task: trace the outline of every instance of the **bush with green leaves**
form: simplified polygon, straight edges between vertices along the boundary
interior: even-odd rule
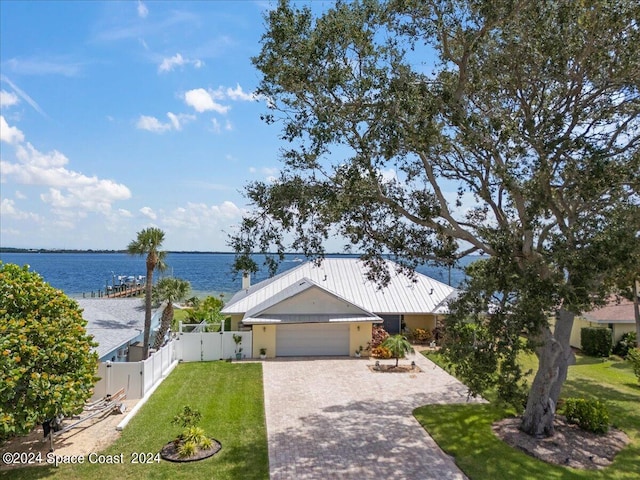
[[[621,339],[617,342],[613,350],[613,353],[625,359],[629,350],[637,346],[636,332],[632,331],[626,333],[622,335]]]
[[[603,328],[585,327],[581,329],[581,344],[582,350],[585,355],[597,357],[607,357],[611,354],[612,348],[612,331],[608,328]]]
[[[0,263],[0,439],[27,433],[38,424],[61,415],[66,416],[77,414],[82,411],[86,401],[92,396],[97,368],[97,355],[94,350],[96,344],[85,330],[86,322],[82,316],[82,311],[76,302],[44,281],[37,273],[29,271],[29,267]]]
[[[172,423],[182,426],[183,430],[174,441],[179,457],[184,458],[192,457],[201,450],[206,450],[212,447],[213,442],[205,433],[204,429],[197,426],[202,417],[201,413],[197,410],[192,409],[189,405],[185,405],[182,411],[173,418]]]
[[[609,428],[609,414],[605,404],[597,400],[590,400],[582,398],[568,398],[565,403],[564,412],[568,422],[578,425],[581,429],[595,433],[606,433]]]
[[[640,348],[631,348],[628,352],[626,359],[628,361],[632,364],[632,366],[634,373],[640,383]]]

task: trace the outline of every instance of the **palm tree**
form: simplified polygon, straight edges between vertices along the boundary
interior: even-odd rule
[[[153,289],[153,298],[158,302],[162,302],[166,301],[167,305],[162,314],[160,328],[155,338],[154,347],[157,349],[161,347],[165,336],[172,324],[174,316],[173,302],[178,302],[186,298],[190,291],[191,287],[188,281],[176,278],[162,278]]]
[[[148,358],[151,323],[153,272],[157,269],[163,271],[166,267],[164,261],[166,255],[166,251],[160,251],[165,234],[160,228],[150,227],[137,233],[137,238],[129,243],[127,250],[128,254],[135,255],[146,256],[146,274],[145,297],[145,319],[143,349],[143,359]]]
[[[404,357],[407,353],[413,352],[413,348],[403,335],[397,334],[387,338],[381,345],[382,346],[387,348],[391,351],[392,355],[396,360],[396,368],[398,365],[399,358]]]

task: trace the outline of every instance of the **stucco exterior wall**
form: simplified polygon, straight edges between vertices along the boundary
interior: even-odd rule
[[[581,349],[581,329],[586,327],[601,328],[605,328],[609,327],[609,324],[596,322],[591,322],[581,317],[575,317],[570,340],[570,346]],[[623,334],[631,331],[635,331],[635,323],[618,323],[613,324],[612,339],[614,345],[620,340]]]
[[[266,354],[268,358],[274,358],[276,354],[276,325],[255,325],[252,327],[253,337],[253,349],[252,354],[253,358],[259,358],[261,348],[266,348],[267,350]]]
[[[372,323],[364,322],[359,322],[350,324],[350,339],[349,343],[350,347],[350,356],[355,356],[355,351],[359,349],[360,345],[363,348],[362,355],[365,356],[369,353],[366,351],[367,345],[371,340],[372,336]]]
[[[614,346],[618,342],[625,333],[631,332],[635,332],[635,323],[625,323],[623,324],[614,324],[613,333],[613,340]]]
[[[360,314],[364,311],[358,307],[327,293],[318,288],[311,288],[302,292],[271,307],[263,312],[266,314],[327,314],[332,313],[355,314]]]
[[[404,321],[407,328],[412,330],[418,328],[425,329],[431,331],[436,327],[436,315],[432,314],[404,314]]]
[[[239,330],[240,323],[244,315],[242,314],[233,314],[229,315],[231,319],[230,325],[232,331],[236,331]]]

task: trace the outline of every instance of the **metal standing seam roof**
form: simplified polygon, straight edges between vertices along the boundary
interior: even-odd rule
[[[458,293],[456,289],[425,275],[416,272],[415,280],[403,273],[397,273],[397,265],[390,260],[386,260],[391,276],[390,284],[380,290],[377,283],[366,278],[367,267],[361,260],[352,258],[325,258],[319,267],[313,262],[307,262],[254,285],[235,294],[222,311],[224,314],[246,313],[275,296],[280,296],[281,292],[291,286],[296,282],[306,278],[315,283],[322,288],[369,312],[373,312],[377,314],[446,313],[446,302]]]

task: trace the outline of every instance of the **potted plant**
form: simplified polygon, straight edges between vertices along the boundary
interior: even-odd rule
[[[260,351],[260,359],[264,360],[265,358],[266,360],[266,353],[267,349],[263,347],[264,348],[260,348],[259,353]]]
[[[233,334],[233,339],[235,343],[235,351],[236,359],[239,360],[242,358],[242,336],[237,334]]]
[[[360,345],[355,351],[355,356],[356,358],[360,358],[361,356],[362,350],[363,352],[363,347]]]

